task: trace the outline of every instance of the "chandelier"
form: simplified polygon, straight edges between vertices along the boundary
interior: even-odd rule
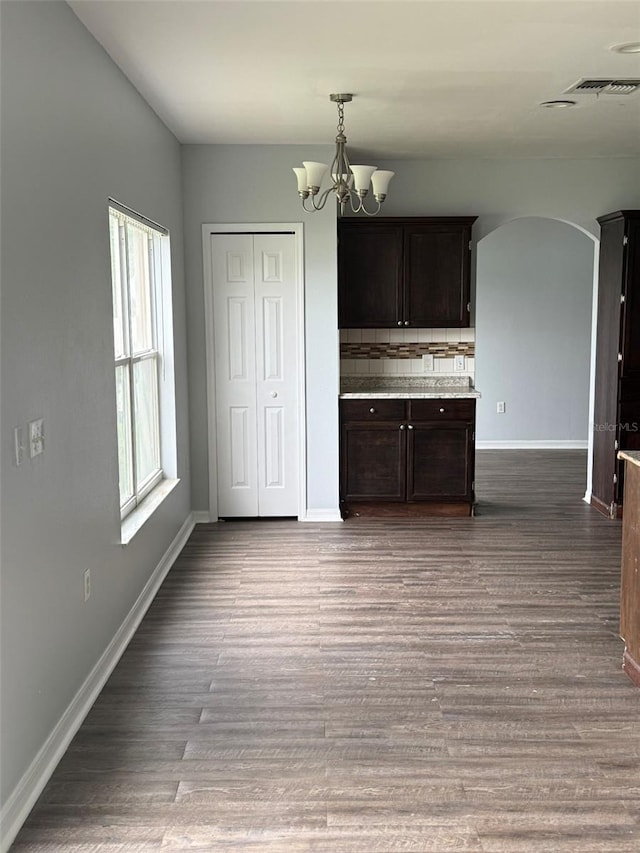
[[[336,152],[331,166],[317,162],[305,161],[302,168],[298,167],[293,168],[298,184],[298,194],[302,201],[303,208],[308,212],[323,209],[330,195],[334,194],[340,207],[340,215],[344,214],[347,202],[354,213],[362,212],[371,216],[378,214],[386,197],[389,182],[394,175],[394,171],[378,170],[376,166],[358,165],[351,165],[346,152],[346,138],[344,130],[344,104],[352,100],[353,94],[330,94],[330,101],[337,103],[338,119],[336,142]],[[365,200],[369,193],[369,185],[371,184],[376,205],[375,209],[368,210],[365,206]],[[332,185],[320,193],[322,182],[327,171],[331,173]]]

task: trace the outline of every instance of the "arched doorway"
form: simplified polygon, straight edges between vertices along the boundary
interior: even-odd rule
[[[479,240],[477,250],[476,296],[476,383],[483,396],[478,403],[477,447],[544,448],[588,448],[590,441],[595,330],[594,326],[598,243],[594,234],[572,223],[543,217],[523,217],[502,223]],[[497,402],[505,402],[504,415],[497,412]],[[590,452],[586,490],[590,492]]]

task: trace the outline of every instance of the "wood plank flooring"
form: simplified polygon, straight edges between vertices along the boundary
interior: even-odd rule
[[[254,853],[375,853],[379,851],[639,852],[640,848],[640,692],[621,671],[622,644],[618,637],[621,522],[607,520],[584,503],[584,452],[485,451],[478,453],[476,487],[479,503],[477,517],[379,521],[355,519],[339,524],[244,522],[198,526],[133,640],[14,844],[14,853],[151,853],[155,851],[250,851]]]

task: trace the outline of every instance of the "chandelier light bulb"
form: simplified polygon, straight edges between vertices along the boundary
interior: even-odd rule
[[[354,176],[354,184],[356,192],[361,193],[365,196],[368,191],[372,176],[378,167],[363,165],[352,165],[351,170]]]
[[[304,198],[308,197],[309,193],[308,191],[307,172],[306,168],[302,167],[293,167],[293,172],[295,173],[297,180],[297,186],[299,195]]]
[[[393,171],[381,170],[376,170],[371,177],[371,180],[374,197],[381,202],[385,199],[390,181],[395,174]]]
[[[321,186],[325,175],[329,168],[330,167],[326,164],[310,161],[303,161],[303,166],[306,170],[307,182],[307,188],[312,195],[316,194]]]

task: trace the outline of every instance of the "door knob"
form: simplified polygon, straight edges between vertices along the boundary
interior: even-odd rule
[[[274,391],[270,393],[272,398],[276,398],[277,397],[277,393],[278,392]]]

